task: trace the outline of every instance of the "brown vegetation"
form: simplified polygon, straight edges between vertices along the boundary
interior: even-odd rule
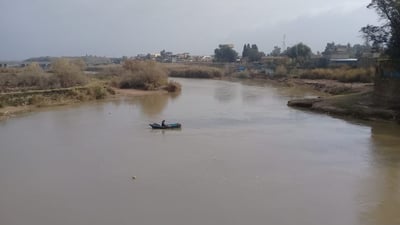
[[[111,66],[104,66],[92,68],[92,70],[95,70],[95,74],[94,77],[98,79],[105,80],[112,80],[122,76],[123,73],[124,75],[124,71],[125,71],[123,67],[119,65],[113,65]],[[114,86],[118,86],[117,84]]]
[[[358,82],[369,83],[373,81],[375,74],[375,69],[371,67],[372,68],[347,68],[343,68],[331,69],[314,69],[301,72],[299,76],[304,79],[324,79],[337,80],[337,81],[350,83],[351,82]]]
[[[287,68],[283,65],[278,65],[275,70],[275,75],[279,77],[286,76],[287,76],[288,72]]]
[[[0,72],[0,92],[26,91],[27,90],[41,90],[59,88],[65,88],[87,84],[87,77],[84,75],[82,62],[76,61],[72,61],[65,59],[57,59],[52,64],[52,72],[45,72],[37,63],[33,63],[24,68],[2,69]]]
[[[60,87],[64,88],[76,86],[83,85],[87,83],[87,79],[84,75],[83,70],[85,66],[83,62],[79,60],[75,60],[73,61],[61,58],[56,60],[52,62],[52,70],[54,74],[59,82]]]
[[[242,71],[240,72],[235,72],[230,75],[231,77],[236,78],[243,79],[247,79],[251,78],[249,71]]]
[[[167,85],[164,87],[164,91],[165,90],[169,92],[177,92],[181,91],[181,87],[182,88],[180,84],[177,82],[173,81],[169,81]]]
[[[126,60],[123,65],[123,72],[122,76],[115,78],[117,80],[113,82],[120,88],[127,89],[131,88],[135,89],[148,90],[155,90],[167,84],[168,80],[167,74],[165,70],[162,66],[155,62],[150,61],[146,61]]]
[[[0,94],[0,107],[13,106],[28,106],[26,105],[42,106],[59,105],[66,104],[72,102],[78,102],[90,100],[101,99],[105,98],[109,94],[115,94],[111,89],[99,84],[84,87],[68,88],[64,88],[49,90],[38,90],[32,91],[16,92],[6,93]]]
[[[220,78],[223,76],[223,72],[221,69],[213,67],[205,66],[182,66],[178,67],[168,67],[169,75],[171,77],[193,78],[209,78],[207,79],[216,78]]]

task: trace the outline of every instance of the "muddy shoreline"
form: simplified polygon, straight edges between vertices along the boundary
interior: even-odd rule
[[[380,120],[387,121],[393,121],[400,122],[400,111],[388,105],[381,104],[381,102],[374,94],[372,90],[367,89],[356,93],[346,94],[325,97],[321,97],[310,99],[296,99],[289,101],[287,105],[291,107],[308,110],[321,113],[324,113],[337,116],[352,117],[350,118],[372,121]]]
[[[71,95],[70,91],[76,91],[76,88],[70,88],[68,89],[55,91],[53,90],[49,90],[25,92],[5,93],[1,94],[2,96],[7,95],[11,96],[8,98],[24,98],[26,94],[30,98],[17,101],[26,101],[21,103],[21,105],[15,106],[6,106],[0,107],[0,121],[9,119],[18,115],[31,112],[37,111],[41,109],[54,107],[59,106],[64,106],[78,104],[85,102],[95,101],[100,99],[103,100],[109,100],[121,98],[126,97],[134,97],[150,95],[164,94],[168,94],[168,92],[164,90],[150,91],[139,90],[133,89],[124,89],[112,88],[108,91],[110,92],[103,97],[98,99],[95,97],[86,97],[77,96],[80,98],[76,98],[75,93]],[[38,103],[33,102],[27,103],[36,97],[42,98],[45,94],[52,99],[45,99]],[[24,97],[20,97],[20,95]]]

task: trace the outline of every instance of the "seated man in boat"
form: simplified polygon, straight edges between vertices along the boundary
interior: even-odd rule
[[[166,127],[165,120],[163,120],[161,124],[162,127]]]

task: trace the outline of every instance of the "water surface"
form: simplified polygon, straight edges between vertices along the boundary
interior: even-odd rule
[[[266,84],[246,84],[222,81],[177,79],[183,86],[182,94],[175,96],[159,95],[49,109],[0,122],[0,225],[108,225],[112,224],[125,225],[241,225],[246,224],[301,225],[359,225],[372,224],[391,225],[400,224],[400,131],[399,125],[344,120],[323,115],[288,108],[285,102],[294,97],[313,96],[313,92],[277,87]],[[182,130],[154,131],[148,128],[148,123],[162,121],[183,123]]]

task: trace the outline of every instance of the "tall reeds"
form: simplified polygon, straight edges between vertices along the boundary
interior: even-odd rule
[[[369,68],[347,68],[343,68],[331,69],[315,69],[304,71],[300,74],[300,78],[307,79],[325,79],[336,80],[342,82],[348,82],[346,83],[357,82],[368,83],[373,81],[375,74],[375,70],[373,67]]]

